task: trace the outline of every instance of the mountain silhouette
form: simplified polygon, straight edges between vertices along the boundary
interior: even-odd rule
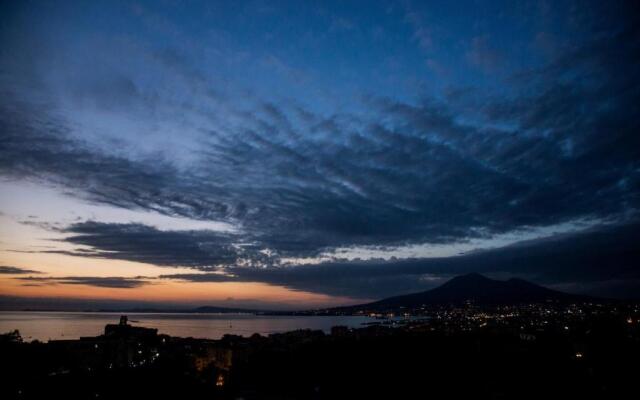
[[[361,309],[374,310],[378,309],[415,308],[424,305],[458,305],[470,302],[477,305],[504,305],[530,303],[557,302],[561,303],[593,301],[592,297],[570,294],[546,288],[518,278],[512,278],[505,281],[491,279],[476,273],[472,273],[453,278],[437,288],[422,292],[392,297],[371,303],[356,306],[340,308],[343,310],[347,309],[355,311]]]

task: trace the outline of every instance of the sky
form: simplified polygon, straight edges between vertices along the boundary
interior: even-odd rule
[[[272,309],[296,309],[351,304],[432,288],[461,273],[476,272],[499,278],[517,277],[568,292],[623,298],[640,294],[640,218],[640,11],[635,1],[337,1],[333,2],[267,1],[62,1],[4,1],[0,7],[0,304],[159,304],[177,306],[210,305]]]

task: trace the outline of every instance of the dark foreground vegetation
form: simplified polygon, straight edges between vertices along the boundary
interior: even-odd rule
[[[104,335],[76,340],[24,343],[17,332],[1,335],[1,398],[58,399],[133,398],[222,399],[452,398],[497,399],[538,399],[542,398],[589,399],[633,398],[638,393],[637,379],[640,374],[640,325],[637,306],[615,306],[573,305],[562,309],[543,306],[486,310],[472,308],[438,309],[430,318],[372,325],[358,329],[335,327],[330,334],[306,330],[265,336],[255,335],[251,337],[226,336],[220,340],[177,338],[157,334],[156,330],[131,326],[124,317],[120,324],[107,325]]]

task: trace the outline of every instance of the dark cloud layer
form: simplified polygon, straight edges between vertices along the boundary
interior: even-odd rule
[[[98,244],[104,240],[108,242],[108,258],[140,261],[140,254],[144,254],[144,261],[163,266],[167,259],[178,259],[187,266],[198,266],[203,272],[190,274],[165,274],[158,278],[197,282],[260,282],[287,287],[296,290],[367,299],[371,299],[428,289],[455,275],[474,272],[500,276],[520,276],[547,285],[562,285],[565,289],[615,297],[633,297],[640,287],[632,282],[640,282],[640,269],[637,262],[640,258],[640,227],[637,223],[594,228],[587,232],[561,235],[546,239],[540,239],[496,249],[479,251],[460,256],[450,257],[383,261],[378,260],[345,262],[333,262],[297,267],[259,268],[231,265],[221,268],[211,268],[209,255],[192,251],[188,248],[179,250],[172,244],[181,233],[169,233],[147,228],[144,240],[139,242],[134,229],[127,225],[121,225],[120,234],[114,234],[119,226],[105,223],[106,238],[99,238],[100,224],[91,223],[91,240],[82,240],[82,244],[105,250]],[[146,249],[150,236],[156,250],[147,254]],[[185,233],[187,237],[193,238],[194,233]],[[202,240],[208,239],[205,233]]]
[[[37,271],[28,269],[26,269],[10,266],[0,266],[0,274],[38,274],[41,272]]]
[[[35,286],[60,284],[75,285],[82,285],[109,288],[117,288],[128,289],[140,287],[149,283],[150,282],[142,277],[126,278],[128,277],[97,277],[79,276],[57,277],[36,277],[31,276],[15,278],[24,282],[24,285]]]
[[[143,262],[163,266],[184,266],[202,268],[209,266],[234,263],[237,259],[240,252],[232,247],[232,237],[217,232],[201,231],[161,231],[151,227],[139,224],[108,224],[89,221],[82,223],[75,223],[63,231],[71,235],[64,240],[77,245],[89,246],[92,250],[78,250],[69,254],[91,257],[113,259],[124,259],[132,261]]]
[[[327,117],[312,116],[294,125],[285,111],[269,103],[262,112],[246,115],[247,128],[230,135],[211,132],[202,154],[202,163],[185,173],[164,159],[136,160],[101,153],[68,137],[64,122],[45,118],[40,110],[3,103],[0,169],[4,175],[40,179],[75,189],[77,194],[93,202],[201,219],[222,220],[242,225],[249,239],[288,255],[313,255],[321,249],[340,245],[439,242],[476,236],[479,228],[486,233],[497,233],[528,226],[542,226],[584,217],[608,217],[637,209],[639,176],[638,108],[638,45],[635,31],[618,33],[592,45],[588,54],[581,48],[563,64],[600,76],[596,85],[577,78],[568,82],[556,68],[532,73],[545,83],[532,88],[532,94],[505,100],[489,100],[483,107],[483,124],[464,124],[455,105],[430,101],[416,105],[372,98],[373,119],[362,120],[350,114]],[[613,39],[621,48],[606,45]],[[511,126],[497,130],[496,125]]]

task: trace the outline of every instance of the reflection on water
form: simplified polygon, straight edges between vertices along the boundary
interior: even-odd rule
[[[356,327],[371,320],[367,317],[338,316],[261,316],[234,314],[186,314],[164,313],[128,313],[129,319],[134,325],[157,328],[160,333],[174,336],[218,339],[227,333],[248,336],[254,333],[267,334],[300,329],[318,329],[328,332],[332,326],[341,325]],[[76,339],[82,336],[96,336],[102,334],[106,324],[118,322],[120,313],[56,312],[0,312],[0,333],[18,329],[25,340]]]

